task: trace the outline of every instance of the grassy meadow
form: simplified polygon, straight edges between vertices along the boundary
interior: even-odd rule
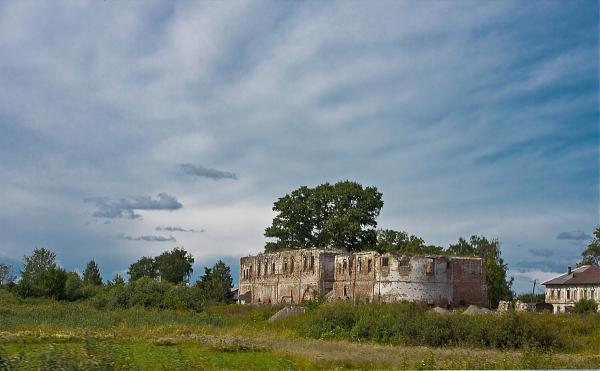
[[[582,315],[520,314],[467,316],[460,314],[435,314],[418,305],[412,304],[351,306],[343,303],[311,305],[307,313],[273,323],[266,320],[281,307],[220,306],[208,307],[201,312],[149,309],[140,307],[127,309],[98,309],[86,302],[61,302],[45,299],[20,299],[0,290],[0,370],[43,369],[308,369],[327,368],[427,369],[600,368],[600,315]]]

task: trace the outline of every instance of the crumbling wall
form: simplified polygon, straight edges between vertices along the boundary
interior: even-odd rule
[[[241,258],[240,295],[245,298],[251,297],[249,302],[257,304],[294,303],[313,298],[315,294],[327,294],[331,300],[350,300],[354,302],[373,303],[381,303],[401,301],[422,301],[431,305],[443,307],[473,304],[482,306],[487,304],[487,293],[485,279],[485,266],[482,259],[474,258],[458,258],[442,256],[412,256],[396,254],[380,254],[372,251],[352,253],[321,250],[293,250]]]
[[[471,305],[488,306],[486,275],[486,267],[483,259],[455,257],[451,257],[450,262],[452,281],[452,288],[453,306],[459,306]]]
[[[330,252],[325,252],[321,250],[289,250],[280,252],[263,254],[245,257],[240,260],[240,294],[251,298],[248,304],[298,303],[303,300],[308,300],[321,293],[325,294],[333,288],[333,262],[335,255]]]

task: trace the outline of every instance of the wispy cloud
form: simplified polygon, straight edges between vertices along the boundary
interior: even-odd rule
[[[536,280],[538,284],[540,284],[564,273],[559,272],[553,272],[545,271],[538,269],[532,269],[528,270],[522,270],[510,272],[511,275],[515,277],[521,277],[526,278],[532,280]]]
[[[178,166],[181,172],[188,175],[202,177],[210,178],[214,180],[228,179],[232,179],[237,180],[238,178],[236,174],[232,172],[223,171],[202,166],[188,163],[180,164]]]
[[[555,237],[559,240],[578,240],[576,241],[588,240],[592,239],[592,237],[581,230],[574,230],[576,231],[571,231],[561,232]]]
[[[197,229],[187,229],[177,226],[160,226],[155,228],[156,231],[178,232],[184,232],[201,233],[205,232],[205,229],[195,230]]]
[[[550,257],[554,255],[554,250],[545,248],[534,248],[528,250],[530,254],[540,257]]]
[[[156,199],[144,196],[140,197],[124,198],[116,200],[104,197],[86,198],[83,202],[90,203],[94,203],[97,209],[91,215],[98,218],[104,218],[115,219],[119,218],[130,219],[136,219],[142,217],[135,210],[175,210],[179,209],[183,206],[176,198],[165,193],[159,193]]]
[[[137,241],[158,242],[176,242],[176,239],[172,236],[164,237],[166,236],[144,235],[136,237],[135,237],[127,235],[121,233],[116,236],[116,238],[123,240]]]

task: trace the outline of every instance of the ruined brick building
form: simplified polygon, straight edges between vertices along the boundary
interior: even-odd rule
[[[424,301],[431,305],[447,307],[473,304],[483,306],[487,305],[487,292],[485,262],[479,258],[429,255],[415,256],[390,253],[382,254],[373,251],[352,253],[332,250],[290,250],[240,258],[240,273],[239,304],[250,304],[298,303],[303,300],[313,298],[317,295],[323,295],[329,300],[347,300],[355,302],[376,303],[403,301]]]

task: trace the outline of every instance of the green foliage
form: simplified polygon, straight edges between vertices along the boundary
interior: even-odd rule
[[[129,276],[129,281],[134,281],[143,277],[149,277],[154,279],[158,277],[158,271],[154,259],[150,257],[142,257],[137,261],[131,264],[127,273]]]
[[[231,290],[233,286],[233,280],[231,274],[230,269],[223,261],[219,260],[212,268],[204,268],[205,272],[201,277],[197,284],[201,292],[202,297],[206,302],[222,303],[226,304],[234,302]]]
[[[521,302],[530,303],[541,303],[545,302],[545,294],[541,293],[542,294],[533,294],[529,293],[527,294],[522,294],[518,295],[517,300],[520,300]]]
[[[164,309],[184,309],[197,311],[201,309],[204,301],[198,288],[194,287],[190,287],[182,284],[177,285],[167,282],[158,281],[149,277],[143,277],[125,284],[113,285],[108,285],[100,290],[92,299],[92,305],[97,308],[107,308],[111,309],[120,308],[125,309],[127,308],[138,307]]]
[[[71,301],[75,301],[79,299],[83,298],[83,294],[82,290],[83,286],[83,283],[78,273],[74,272],[68,272],[67,275],[65,285],[65,299]]]
[[[121,286],[125,285],[125,281],[121,275],[120,274],[116,274],[112,280],[111,282],[110,279],[107,283],[108,286]]]
[[[265,237],[275,239],[266,244],[265,251],[274,251],[288,249],[311,248],[342,248],[352,251],[360,250],[369,247],[373,247],[376,243],[376,219],[383,205],[382,194],[374,187],[362,187],[359,183],[348,181],[344,181],[333,184],[325,183],[312,188],[303,186],[280,198],[274,204],[273,209],[277,214],[272,223],[265,231]]]
[[[9,286],[13,285],[16,278],[12,272],[12,266],[8,264],[0,263],[0,286]]]
[[[573,310],[574,313],[581,313],[579,314],[588,313],[596,313],[598,309],[598,304],[592,299],[582,299],[575,303]]]
[[[386,253],[390,252],[416,254],[444,254],[444,250],[441,246],[426,245],[423,239],[414,235],[409,235],[403,231],[397,231],[389,229],[381,229],[377,231],[377,243],[374,249],[380,253]]]
[[[513,294],[511,289],[514,278],[507,278],[508,266],[501,257],[500,243],[497,239],[489,240],[482,236],[471,236],[470,241],[460,238],[456,245],[450,245],[447,251],[449,254],[461,256],[475,256],[483,258],[486,263],[488,298],[492,307],[497,307],[500,300],[512,300]]]
[[[600,265],[600,225],[594,232],[595,239],[589,243],[587,247],[582,253],[582,260],[579,265]]]
[[[99,268],[95,261],[91,260],[87,265],[83,275],[83,280],[84,284],[89,285],[102,285],[102,280]]]
[[[492,347],[502,349],[520,349],[527,346],[532,346],[542,349],[561,349],[560,331],[556,332],[539,317],[516,313],[506,314],[502,316],[490,315],[469,316],[457,313],[446,314],[442,315],[428,311],[426,306],[416,303],[372,305],[362,305],[355,307],[348,303],[336,303],[322,306],[308,312],[303,318],[290,320],[294,327],[304,336],[323,339],[350,339],[356,341],[372,341],[389,344],[421,345],[438,347],[443,346],[463,346]]]
[[[170,282],[176,284],[187,282],[193,271],[192,266],[194,259],[189,253],[182,248],[174,248],[173,250],[165,252],[155,258],[155,262],[156,268],[162,281]]]
[[[38,248],[33,251],[31,256],[24,256],[24,267],[21,273],[21,279],[16,288],[16,292],[23,297],[27,297],[31,296],[38,297],[48,297],[56,299],[63,299],[65,296],[65,286],[67,278],[67,272],[56,265],[56,257],[55,253],[44,248]]]

